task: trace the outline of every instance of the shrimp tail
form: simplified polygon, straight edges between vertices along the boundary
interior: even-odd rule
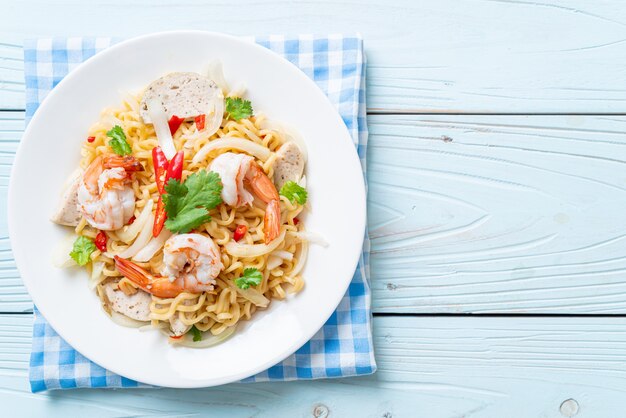
[[[264,240],[265,244],[269,244],[272,241],[278,237],[280,230],[281,218],[279,200],[271,200],[267,205],[264,218]]]
[[[129,155],[125,156],[113,155],[108,155],[103,160],[103,168],[106,169],[122,167],[127,173],[134,172],[144,171],[145,169],[141,163],[133,156]]]
[[[167,277],[156,277],[151,275],[142,268],[129,260],[116,256],[114,257],[117,270],[124,276],[136,284],[143,290],[155,296],[163,298],[170,298],[175,297],[186,290],[179,284],[181,280],[170,282]]]
[[[246,175],[246,177],[254,194],[266,203],[268,203],[274,200],[279,200],[279,196],[275,186],[269,177],[268,177],[257,163],[252,161]]]

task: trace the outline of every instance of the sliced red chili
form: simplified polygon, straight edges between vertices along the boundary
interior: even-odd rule
[[[233,239],[236,241],[238,241],[242,239],[245,235],[247,231],[247,226],[242,224],[241,224],[237,226],[234,232]]]
[[[165,194],[164,187],[166,180],[166,175],[169,163],[164,153],[160,147],[155,147],[152,151],[153,164],[155,172],[155,180],[160,194]]]
[[[298,218],[293,218],[293,222],[295,226],[296,224],[296,227],[299,223],[300,222]]]
[[[87,139],[87,140],[89,143],[93,143],[95,140],[96,139],[95,136],[89,136]]]
[[[173,178],[180,181],[182,176],[183,167],[184,159],[184,151],[180,150],[176,154],[169,163],[166,176],[165,185],[169,179]]]
[[[155,169],[155,174],[158,191],[161,195],[165,193],[165,186],[170,179],[173,178],[179,181],[181,180],[184,161],[184,151],[178,151],[169,163],[160,147],[155,147],[153,150],[153,161]],[[167,218],[167,214],[161,196],[159,196],[153,227],[153,237],[157,237],[161,232]]]
[[[182,123],[183,123],[184,119],[177,116],[173,115],[168,122],[171,134],[174,135],[179,128]]]
[[[133,215],[128,221],[127,225],[132,225],[136,219],[137,218]]]
[[[197,130],[200,131],[204,130],[205,126],[206,115],[204,114],[203,114],[196,116],[194,119],[196,126]]]
[[[107,244],[108,238],[106,234],[102,231],[100,231],[97,235],[95,240],[95,244],[98,249],[102,252],[106,252],[107,250]]]
[[[157,208],[155,214],[155,218],[153,226],[153,237],[158,237],[162,230],[164,226],[165,222],[167,218],[167,214],[165,210],[164,203],[160,197],[157,203]]]

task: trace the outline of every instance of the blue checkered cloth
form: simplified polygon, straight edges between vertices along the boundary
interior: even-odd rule
[[[338,307],[320,331],[294,354],[280,363],[257,375],[247,378],[242,382],[280,381],[354,376],[373,373],[376,369],[371,332],[371,296],[369,284],[369,241],[366,234],[363,252],[349,288]],[[365,59],[361,37],[340,35],[318,36],[301,35],[296,37],[274,36],[250,38],[259,44],[283,56],[298,67],[317,84],[335,106],[345,122],[359,155],[365,176],[367,139],[365,95]],[[30,383],[33,392],[82,387],[112,388],[149,386],[112,373],[89,360],[76,351],[55,332],[35,307],[32,352],[30,362]],[[27,123],[45,97],[64,76],[86,59],[116,42],[110,38],[55,38],[29,41],[25,43],[26,119]]]

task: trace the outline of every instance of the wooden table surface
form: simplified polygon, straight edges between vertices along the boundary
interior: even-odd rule
[[[270,417],[422,417],[433,418],[620,417],[626,405],[626,74],[626,7],[622,1],[549,0],[329,1],[204,1],[188,0],[4,1],[0,10],[0,403],[9,416],[56,417],[187,416]],[[242,385],[236,384],[201,390],[75,390],[31,395],[26,375],[31,338],[32,305],[14,264],[6,226],[6,195],[13,155],[22,135],[24,122],[23,39],[32,37],[94,35],[124,37],[170,29],[202,29],[237,34],[362,32],[368,58],[369,165],[369,220],[373,249],[371,261],[375,344],[379,370],[374,376],[324,381]]]

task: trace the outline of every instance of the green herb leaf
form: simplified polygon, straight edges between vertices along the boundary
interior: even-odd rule
[[[132,149],[127,141],[126,136],[123,130],[119,125],[115,125],[115,126],[105,134],[111,139],[108,144],[117,155],[123,156],[127,155],[132,154]]]
[[[162,196],[167,216],[165,227],[172,232],[186,233],[196,228],[210,220],[209,210],[213,209],[222,202],[221,196],[222,186],[221,180],[218,173],[203,171],[191,174],[183,183],[175,179],[170,179],[165,187],[166,194]]]
[[[238,121],[243,118],[247,118],[253,115],[253,110],[250,101],[237,97],[227,97],[225,100],[225,109],[228,116],[233,120]]]
[[[289,199],[292,203],[296,202],[303,206],[306,203],[308,194],[305,188],[300,186],[296,182],[292,181],[287,181],[281,188],[279,193]]]
[[[235,280],[235,285],[241,289],[247,289],[251,286],[256,286],[260,284],[263,278],[262,273],[258,269],[254,268],[246,268],[243,273],[244,274]]]
[[[96,250],[96,246],[92,240],[84,236],[80,236],[74,242],[72,251],[70,253],[71,258],[75,260],[78,265],[83,266],[87,264],[90,260],[90,255]]]
[[[192,332],[193,336],[193,340],[194,342],[198,342],[202,340],[202,334],[200,330],[193,325],[190,330]]]

